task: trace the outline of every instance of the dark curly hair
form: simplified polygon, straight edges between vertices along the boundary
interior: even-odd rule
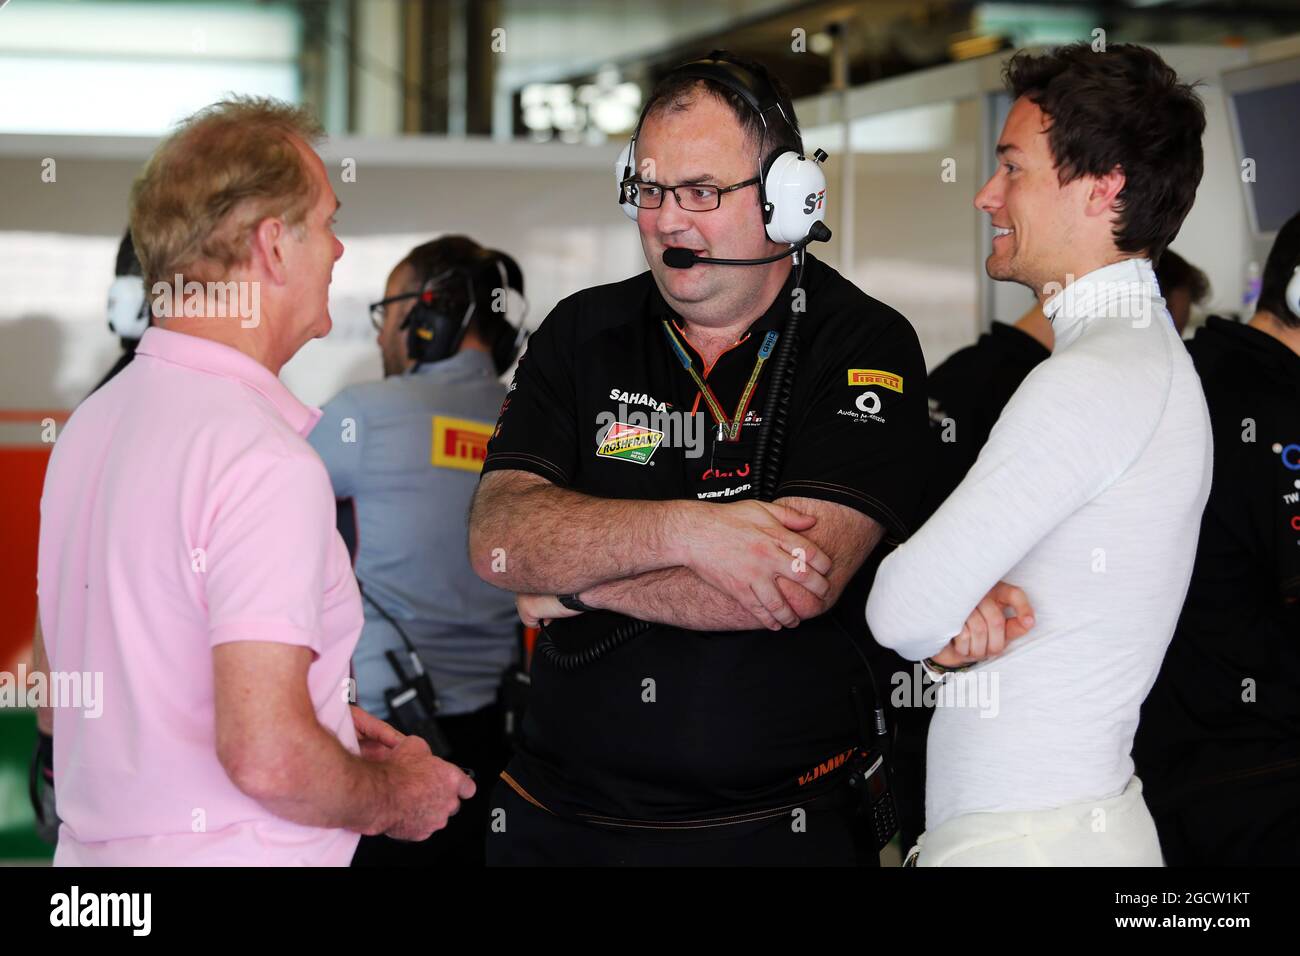
[[[1180,82],[1175,72],[1154,51],[1134,44],[1111,44],[1103,51],[1094,51],[1088,43],[1074,43],[1037,56],[1021,50],[1010,59],[1003,73],[1006,86],[1016,99],[1025,95],[1047,116],[1049,145],[1062,186],[1084,176],[1101,176],[1120,166],[1126,181],[1119,194],[1114,238],[1119,251],[1145,254],[1155,262],[1177,234],[1193,202],[1203,171],[1202,137],[1206,125],[1204,108],[1192,85]]]

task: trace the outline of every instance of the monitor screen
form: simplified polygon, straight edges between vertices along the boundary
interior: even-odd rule
[[[1300,60],[1292,60],[1230,72],[1224,76],[1234,128],[1234,138],[1239,154],[1246,199],[1256,237],[1271,236],[1290,218],[1300,211]]]

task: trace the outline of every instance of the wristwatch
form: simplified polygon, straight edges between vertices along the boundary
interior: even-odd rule
[[[588,605],[581,600],[577,592],[569,594],[562,594],[556,595],[558,601],[566,608],[574,611],[585,612],[596,611],[597,609]]]
[[[927,657],[920,661],[922,668],[934,683],[942,683],[947,676],[954,673],[959,673],[973,667],[975,662],[955,667],[950,667],[939,664],[932,659]]]

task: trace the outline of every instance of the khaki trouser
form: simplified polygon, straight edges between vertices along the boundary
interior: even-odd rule
[[[922,834],[909,854],[907,865],[929,866],[1164,866],[1155,825],[1142,797],[1141,782],[1134,776],[1121,794],[1104,800],[1083,802],[1049,810],[974,813],[959,815]]]

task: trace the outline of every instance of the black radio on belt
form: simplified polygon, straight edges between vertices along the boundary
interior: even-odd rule
[[[391,649],[385,651],[385,655],[398,680],[398,685],[385,690],[384,695],[389,708],[388,722],[403,734],[420,736],[425,740],[434,756],[445,759],[451,754],[451,747],[436,720],[438,708],[437,696],[430,677],[423,667],[415,647],[404,629],[366,590],[358,579],[357,584],[362,597],[394,628],[404,646],[410,669],[404,667],[397,653]]]
[[[899,829],[895,804],[889,781],[889,769],[885,753],[889,740],[883,707],[872,707],[872,720],[868,719],[867,705],[863,698],[863,687],[853,686],[853,695],[863,746],[857,750],[850,764],[848,785],[857,795],[856,816],[860,824],[875,841],[877,852],[881,851],[893,838]],[[870,674],[870,665],[864,654],[863,659]],[[873,699],[876,684],[872,676]]]
[[[505,741],[512,747],[516,745],[531,690],[531,680],[529,652],[525,639],[524,627],[521,622],[516,628],[517,644],[517,662],[510,665],[505,671],[497,691],[497,703],[503,718],[502,730]]]
[[[857,794],[858,804],[856,812],[861,824],[869,828],[868,832],[874,838],[877,852],[881,851],[892,839],[899,830],[895,806],[889,784],[888,773],[883,754],[859,750],[851,763],[848,784]]]
[[[403,734],[420,736],[427,742],[433,755],[445,759],[451,754],[451,747],[436,720],[437,698],[431,680],[414,651],[410,651],[411,674],[404,668],[396,652],[387,649],[385,655],[399,680],[399,685],[386,690],[384,695],[390,710],[390,723]]]

